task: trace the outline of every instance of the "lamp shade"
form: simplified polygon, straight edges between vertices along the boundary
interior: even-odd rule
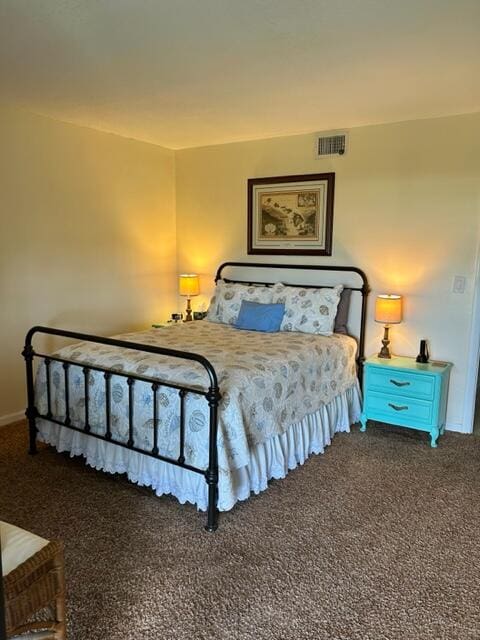
[[[194,274],[181,274],[179,277],[179,289],[180,295],[189,297],[199,295],[199,279],[198,275]]]
[[[377,295],[375,309],[375,321],[385,324],[394,324],[402,322],[402,296],[398,295],[383,294],[378,296]]]

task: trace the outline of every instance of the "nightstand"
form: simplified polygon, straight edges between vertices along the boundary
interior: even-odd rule
[[[431,362],[424,364],[417,363],[414,358],[394,356],[390,359],[385,359],[374,356],[367,359],[364,364],[364,403],[361,418],[361,431],[365,431],[368,419],[429,432],[431,439],[431,446],[436,448],[438,436],[444,433],[449,378],[452,365],[446,362]]]

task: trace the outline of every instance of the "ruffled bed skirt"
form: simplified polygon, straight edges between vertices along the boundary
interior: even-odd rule
[[[299,422],[291,425],[287,431],[253,447],[250,453],[249,465],[228,472],[220,471],[219,484],[218,509],[222,511],[229,511],[238,500],[245,500],[253,493],[257,494],[266,489],[269,480],[284,478],[290,470],[303,463],[313,453],[323,453],[336,432],[349,432],[351,425],[359,420],[361,411],[361,394],[358,382],[354,386]],[[126,473],[130,481],[152,488],[158,496],[171,493],[182,503],[189,502],[196,505],[201,510],[207,510],[207,484],[201,475],[83,434],[42,420],[38,420],[39,439],[55,447],[59,451],[69,451],[72,456],[83,455],[90,466],[111,473]]]

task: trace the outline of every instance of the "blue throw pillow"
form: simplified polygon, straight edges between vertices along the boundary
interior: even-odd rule
[[[238,317],[234,326],[239,329],[269,332],[279,332],[285,311],[285,305],[281,303],[268,304],[246,301],[242,301]]]

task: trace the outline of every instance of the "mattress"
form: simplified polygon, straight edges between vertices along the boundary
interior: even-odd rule
[[[260,492],[270,477],[281,477],[313,451],[321,452],[336,430],[347,430],[350,423],[358,419],[360,400],[355,364],[356,340],[344,335],[323,336],[284,332],[271,334],[239,330],[230,326],[199,321],[114,337],[118,339],[198,353],[209,359],[217,372],[221,394],[218,419],[219,489],[219,509],[227,509],[251,490]],[[202,477],[125,449],[39,419],[39,437],[60,449],[84,455],[92,466],[114,472],[126,472],[133,481],[151,486],[159,493],[173,493],[182,501],[191,501],[203,509],[206,484]],[[80,363],[71,366],[69,378],[70,417],[75,425],[83,425],[85,417],[85,391],[82,367],[90,365],[149,377],[202,390],[208,389],[208,378],[202,366],[191,361],[91,343],[81,343],[61,349],[56,355]],[[188,392],[185,403],[185,462],[204,469],[208,463],[208,406],[203,396]],[[157,394],[159,426],[159,450],[162,455],[175,458],[179,455],[179,398],[177,389],[161,386]],[[153,445],[153,394],[149,383],[137,381],[134,387],[134,440],[136,446],[149,451]],[[113,374],[111,382],[111,420],[113,437],[123,442],[128,441],[128,386],[125,378]],[[105,433],[105,383],[102,372],[91,371],[89,378],[89,421],[92,432]],[[65,417],[63,365],[53,361],[50,366],[52,413],[61,420]],[[47,413],[46,369],[43,364],[38,371],[36,381],[36,403],[40,413]],[[284,458],[279,466],[276,461],[279,454]],[[258,466],[259,455],[265,464]]]

